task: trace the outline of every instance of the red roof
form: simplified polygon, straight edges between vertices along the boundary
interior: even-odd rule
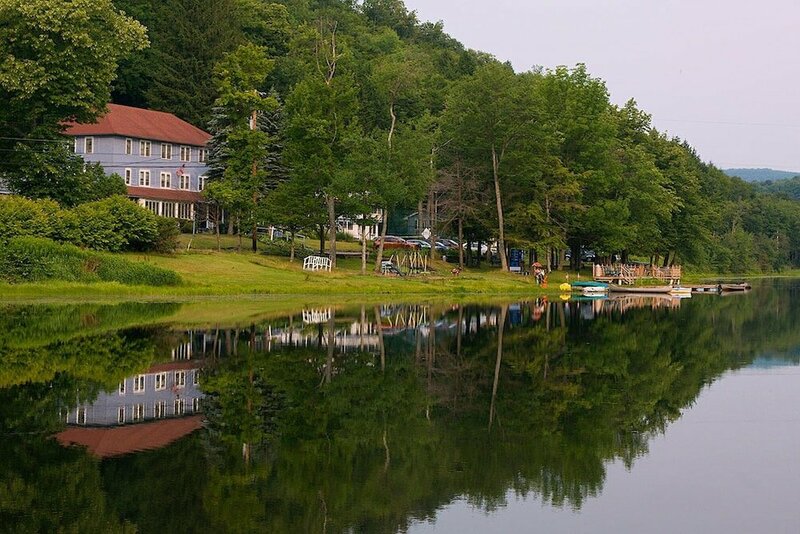
[[[103,458],[112,457],[139,451],[157,449],[165,446],[195,431],[201,427],[203,418],[201,414],[188,417],[173,419],[165,419],[137,424],[106,428],[70,427],[55,436],[59,443],[64,446],[77,445],[85,446],[93,455]]]
[[[93,135],[113,135],[197,146],[205,146],[211,137],[208,133],[169,113],[149,110],[115,104],[108,104],[108,112],[94,124],[67,123],[65,134],[74,136]]]
[[[128,196],[141,199],[171,201],[192,203],[201,202],[205,200],[202,194],[197,192],[182,190],[127,186]]]

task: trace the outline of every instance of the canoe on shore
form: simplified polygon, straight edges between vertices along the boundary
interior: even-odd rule
[[[601,288],[608,288],[609,284],[603,282],[591,281],[574,281],[570,283],[572,287],[580,289],[589,287],[594,288],[598,287]]]
[[[673,290],[673,286],[652,286],[646,287],[638,286],[624,286],[612,285],[608,288],[610,292],[616,293],[649,294],[668,294]]]

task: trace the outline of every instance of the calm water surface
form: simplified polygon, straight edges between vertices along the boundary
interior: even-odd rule
[[[686,300],[641,297],[596,301],[537,300],[467,304],[310,305],[262,312],[257,304],[0,305],[0,531],[19,532],[730,532],[800,532],[800,281],[766,282],[745,295],[699,296]]]

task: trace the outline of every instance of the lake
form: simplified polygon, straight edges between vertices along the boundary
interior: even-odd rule
[[[0,305],[0,530],[18,532],[495,532],[800,532],[800,283],[796,280],[760,282],[747,294],[699,295],[686,299],[635,296],[609,300],[541,299],[484,302],[348,303],[313,302],[282,305],[271,301],[46,305]]]

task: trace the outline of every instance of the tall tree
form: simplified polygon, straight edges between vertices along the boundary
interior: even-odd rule
[[[510,67],[494,62],[479,68],[474,75],[457,83],[451,92],[443,119],[443,130],[445,138],[452,138],[454,145],[487,168],[494,191],[496,209],[498,249],[503,270],[508,270],[506,247],[504,200],[504,182],[510,161],[524,155],[519,151],[530,136],[540,111],[532,100],[533,94],[523,76],[516,75]]]

